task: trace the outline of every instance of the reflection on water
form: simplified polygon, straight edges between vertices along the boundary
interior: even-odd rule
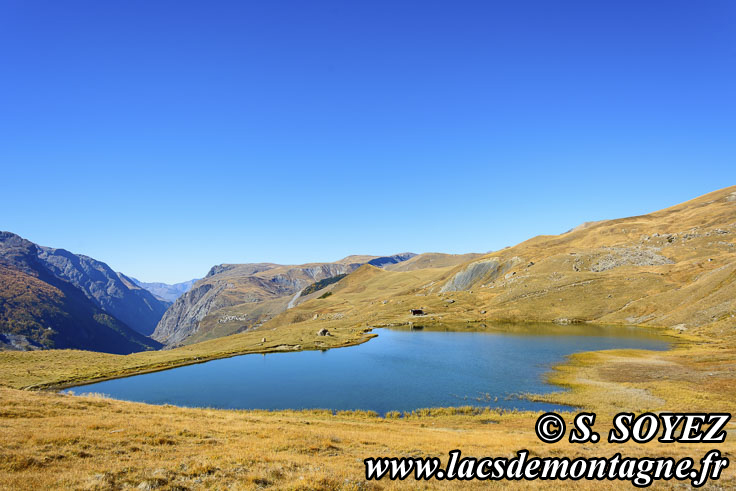
[[[74,393],[95,392],[107,394],[114,398],[159,404],[240,409],[287,409],[314,408],[374,410],[381,414],[391,410],[407,411],[427,407],[471,405],[548,411],[558,406],[528,401],[514,396],[523,393],[542,393],[559,390],[544,382],[544,374],[551,365],[563,361],[564,357],[575,352],[627,348],[662,350],[668,347],[667,339],[647,329],[581,325],[561,326],[546,324],[495,324],[481,331],[475,326],[424,325],[374,330],[378,337],[358,346],[328,350],[241,356],[93,384],[74,389]]]

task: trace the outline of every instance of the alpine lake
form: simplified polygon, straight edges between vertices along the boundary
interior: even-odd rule
[[[553,365],[564,362],[566,356],[579,352],[618,349],[667,350],[674,340],[653,330],[634,327],[581,325],[560,326],[547,324],[503,324],[486,328],[435,325],[428,326],[398,327],[373,329],[377,336],[362,344],[322,351],[285,352],[243,355],[124,378],[108,380],[71,389],[74,394],[101,393],[117,399],[157,404],[228,409],[298,409],[369,410],[382,415],[389,411],[410,411],[422,408],[460,406],[472,406],[541,411],[570,408],[528,400],[523,394],[541,394],[562,390],[546,382],[546,375]]]

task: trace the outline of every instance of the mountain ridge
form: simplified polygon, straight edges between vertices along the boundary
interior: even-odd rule
[[[38,258],[42,261],[45,267],[55,275],[71,283],[82,291],[101,308],[117,318],[133,329],[146,336],[150,335],[168,306],[157,299],[150,292],[131,283],[112,270],[108,265],[91,257],[72,253],[67,250],[41,246],[37,246],[39,250]]]
[[[6,349],[28,349],[73,348],[102,351],[121,354],[150,349],[158,349],[161,345],[129,327],[97,303],[89,284],[87,292],[59,274],[69,258],[52,250],[45,249],[15,234],[0,231],[0,338],[0,345]],[[52,263],[47,262],[49,254],[56,258]],[[76,276],[73,280],[80,282],[80,278]]]
[[[390,256],[350,256],[331,263],[308,263],[300,265],[281,265],[266,263],[225,264],[213,266],[205,277],[194,284],[191,290],[178,298],[162,317],[152,337],[168,346],[174,346],[184,342],[189,343],[242,331],[261,324],[280,312],[288,309],[291,300],[296,298],[302,289],[321,280],[352,272],[364,263],[373,262],[386,265],[398,263],[414,257],[414,253],[402,253]],[[351,262],[355,258],[366,262]]]
[[[474,321],[539,321],[560,323],[591,322],[676,328],[680,332],[717,329],[720,334],[731,336],[736,333],[736,187],[731,186],[649,214],[590,223],[560,235],[536,236],[509,248],[483,255],[457,265],[435,271],[423,269],[405,272],[416,277],[389,276],[390,270],[376,270],[362,278],[359,286],[348,287],[360,271],[337,283],[330,298],[305,302],[276,317],[263,327],[273,329],[282,326],[313,325],[312,329],[419,322]],[[426,315],[416,318],[409,313],[410,308],[422,309]]]

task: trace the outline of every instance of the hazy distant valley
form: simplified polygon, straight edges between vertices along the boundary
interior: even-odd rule
[[[129,278],[138,286],[147,290],[160,299],[166,302],[172,303],[182,295],[190,290],[194,283],[198,282],[198,279],[194,279],[187,281],[174,284],[169,284],[157,282],[142,282],[135,278],[131,277]]]

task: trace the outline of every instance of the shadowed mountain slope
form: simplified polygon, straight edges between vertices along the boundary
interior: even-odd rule
[[[152,293],[138,286],[129,278],[112,270],[108,265],[87,256],[74,254],[66,250],[38,246],[38,259],[52,274],[71,283],[82,291],[91,300],[104,310],[125,323],[131,328],[145,335],[150,335],[168,307],[168,303],[156,298]]]
[[[100,306],[91,295],[58,274],[59,268],[50,268],[48,262],[48,251],[14,234],[0,231],[0,348],[12,349],[74,348],[124,354],[142,350],[159,348],[160,344],[135,331]],[[83,283],[79,275],[76,280]],[[85,258],[87,265],[92,263]]]
[[[419,269],[438,268],[444,268],[459,265],[483,256],[483,254],[474,253],[462,254],[424,253],[415,256],[403,262],[386,265],[384,269],[392,271],[410,271]]]

